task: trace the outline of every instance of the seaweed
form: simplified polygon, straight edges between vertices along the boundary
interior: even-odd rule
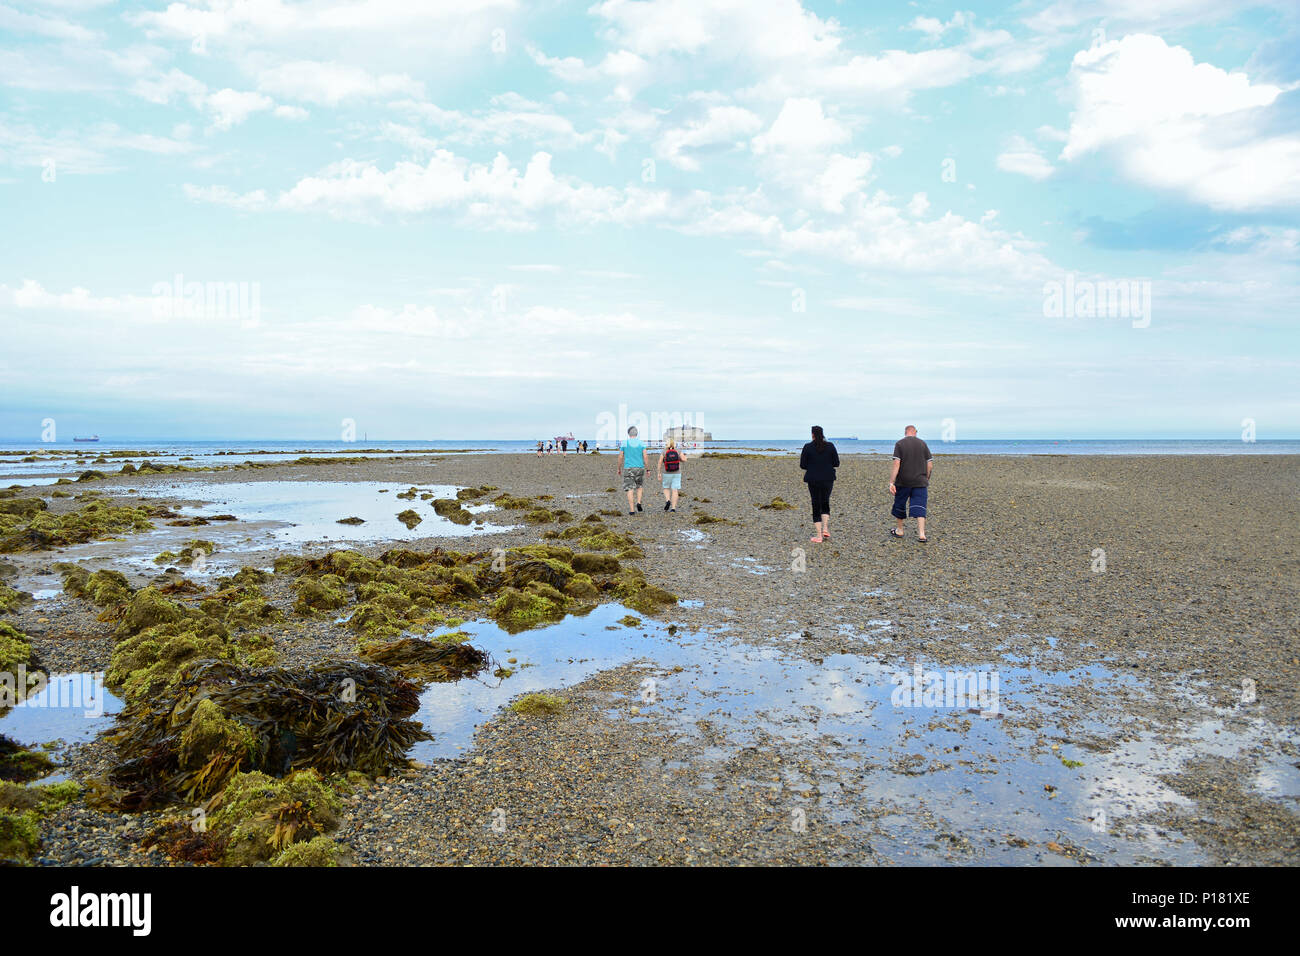
[[[436,643],[418,638],[405,638],[391,643],[379,643],[364,645],[360,656],[365,660],[389,666],[408,679],[422,683],[455,681],[476,674],[488,665],[488,657],[484,652],[467,644],[443,640]]]
[[[529,693],[510,704],[510,710],[525,716],[551,716],[562,712],[569,701],[564,698],[544,693]]]
[[[364,662],[334,662],[294,668],[245,668],[225,661],[201,660],[186,665],[163,694],[129,702],[108,737],[122,762],[110,774],[110,783],[121,790],[118,805],[127,810],[147,809],[179,799],[204,799],[223,789],[232,776],[254,770],[271,778],[310,768],[325,774],[359,771],[375,777],[405,764],[405,754],[414,743],[432,738],[411,717],[419,707],[419,686],[385,666]]]
[[[25,521],[14,525],[8,522],[0,523],[0,552],[39,551],[123,534],[151,530],[155,525],[148,519],[155,514],[146,508],[109,505],[94,499],[78,510],[56,515],[46,510],[37,510]]]
[[[422,522],[421,516],[412,509],[407,509],[399,513],[395,516],[410,530]]]
[[[473,515],[465,509],[458,500],[452,499],[441,498],[432,500],[431,505],[438,515],[460,525],[468,525],[473,519]]]

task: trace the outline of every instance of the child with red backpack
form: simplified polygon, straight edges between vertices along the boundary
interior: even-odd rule
[[[668,438],[666,447],[659,457],[658,470],[665,499],[664,510],[676,512],[681,484],[681,466],[687,457],[676,448],[675,438]]]

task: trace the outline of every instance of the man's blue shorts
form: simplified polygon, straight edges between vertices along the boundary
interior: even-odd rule
[[[910,503],[910,516],[916,518],[923,518],[927,516],[926,508],[928,496],[928,487],[897,487],[892,512],[894,517],[902,519],[909,517],[909,501]]]

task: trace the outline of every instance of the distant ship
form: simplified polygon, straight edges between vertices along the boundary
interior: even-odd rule
[[[856,436],[842,436],[840,437],[832,438],[828,440],[835,441],[856,441],[861,440]]]
[[[73,442],[98,442],[100,439],[98,435],[87,437],[74,437]]]

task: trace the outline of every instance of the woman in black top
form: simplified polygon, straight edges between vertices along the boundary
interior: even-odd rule
[[[809,488],[815,532],[810,541],[817,544],[830,539],[829,528],[830,498],[836,474],[835,469],[841,464],[834,444],[825,440],[823,429],[819,426],[811,426],[812,440],[803,447],[799,466],[805,471],[804,479]]]

